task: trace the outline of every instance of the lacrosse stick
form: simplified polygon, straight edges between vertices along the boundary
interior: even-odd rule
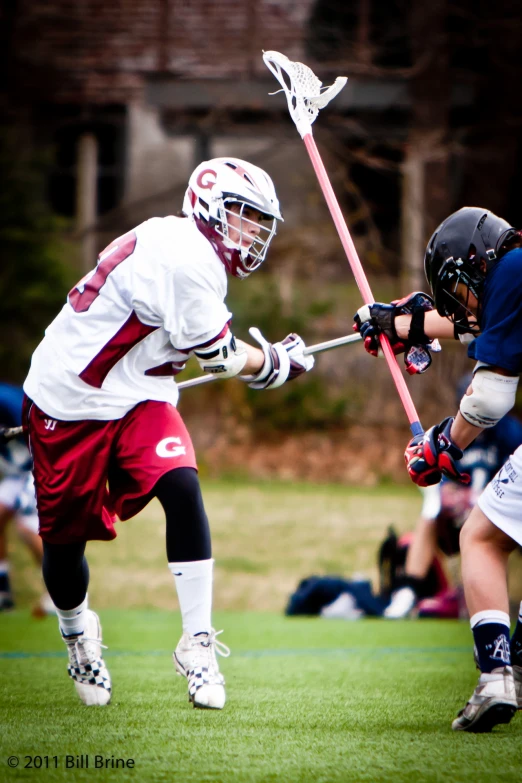
[[[347,82],[347,77],[337,77],[333,85],[323,88],[322,83],[309,67],[299,62],[292,62],[284,55],[275,51],[263,52],[264,62],[280,83],[286,96],[290,115],[306,147],[348,259],[351,268],[365,304],[370,304],[375,301],[356,250],[313,137],[311,126],[321,110],[337,95]],[[414,404],[387,337],[381,333],[379,340],[410,424],[411,433],[415,436],[423,432]]]
[[[304,349],[303,354],[308,355],[328,351],[341,346],[362,341],[362,337],[358,332],[350,335],[337,338],[310,346]],[[181,390],[214,381],[219,380],[219,376],[207,374],[185,381],[183,381],[177,384],[178,389]],[[0,429],[0,443],[9,441],[17,437],[22,434],[23,427],[17,427]]]
[[[325,352],[341,346],[362,341],[362,337],[358,332],[350,335],[337,338],[310,346],[306,347],[303,351],[303,355],[308,355]],[[189,380],[178,383],[177,385],[179,390],[211,382],[219,379],[219,375],[206,374]]]

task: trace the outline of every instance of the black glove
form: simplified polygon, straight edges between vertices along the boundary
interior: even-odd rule
[[[428,295],[422,292],[413,292],[407,296],[390,304],[378,303],[366,305],[359,309],[354,317],[355,324],[354,329],[360,332],[364,340],[364,345],[367,352],[374,356],[378,355],[380,346],[379,335],[384,333],[388,337],[392,349],[395,355],[405,352],[405,364],[408,374],[424,373],[431,364],[431,357],[430,350],[441,350],[438,341],[433,341],[424,333],[424,318],[425,312],[434,309],[433,299]],[[407,339],[400,338],[397,334],[395,327],[395,317],[405,314],[412,314],[412,319]]]
[[[419,486],[424,487],[439,483],[443,474],[462,484],[470,484],[470,475],[460,471],[456,463],[463,455],[463,451],[451,440],[450,433],[454,418],[449,416],[439,424],[431,428],[421,435],[416,436],[410,440],[405,451],[405,460],[408,472],[413,482]]]

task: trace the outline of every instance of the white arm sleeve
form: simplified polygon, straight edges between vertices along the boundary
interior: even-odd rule
[[[515,403],[516,393],[519,380],[519,376],[505,376],[491,370],[489,366],[479,362],[475,368],[472,383],[472,394],[463,396],[460,405],[460,413],[466,421],[474,426],[484,429],[493,427],[512,409]]]

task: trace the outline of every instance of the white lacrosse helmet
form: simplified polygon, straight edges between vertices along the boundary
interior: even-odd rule
[[[183,213],[194,218],[199,229],[212,244],[228,272],[239,278],[245,278],[264,261],[269,245],[276,232],[276,220],[283,220],[272,180],[263,170],[248,162],[230,157],[222,157],[201,163],[191,175],[183,204]],[[247,216],[248,207],[262,213],[266,224],[258,223]],[[230,226],[231,215],[234,225]]]

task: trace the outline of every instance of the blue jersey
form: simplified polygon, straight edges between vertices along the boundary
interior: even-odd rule
[[[522,249],[517,248],[509,252],[496,263],[486,276],[482,298],[480,319],[481,333],[469,346],[468,353],[470,357],[493,366],[497,366],[515,374],[522,373]]]
[[[512,416],[508,415],[502,419],[494,427],[486,429],[465,449],[463,457],[459,462],[459,467],[471,474],[474,470],[481,469],[486,472],[489,482],[508,458],[522,443],[522,423]]]
[[[0,425],[7,427],[13,427],[20,426],[22,422],[22,405],[24,394],[22,388],[6,383],[0,383]]]
[[[31,458],[22,436],[4,444],[0,444],[0,473],[4,475],[19,475],[31,470]],[[0,383],[0,426],[9,427],[21,426],[22,421],[22,405],[24,394],[22,388],[4,383]]]

